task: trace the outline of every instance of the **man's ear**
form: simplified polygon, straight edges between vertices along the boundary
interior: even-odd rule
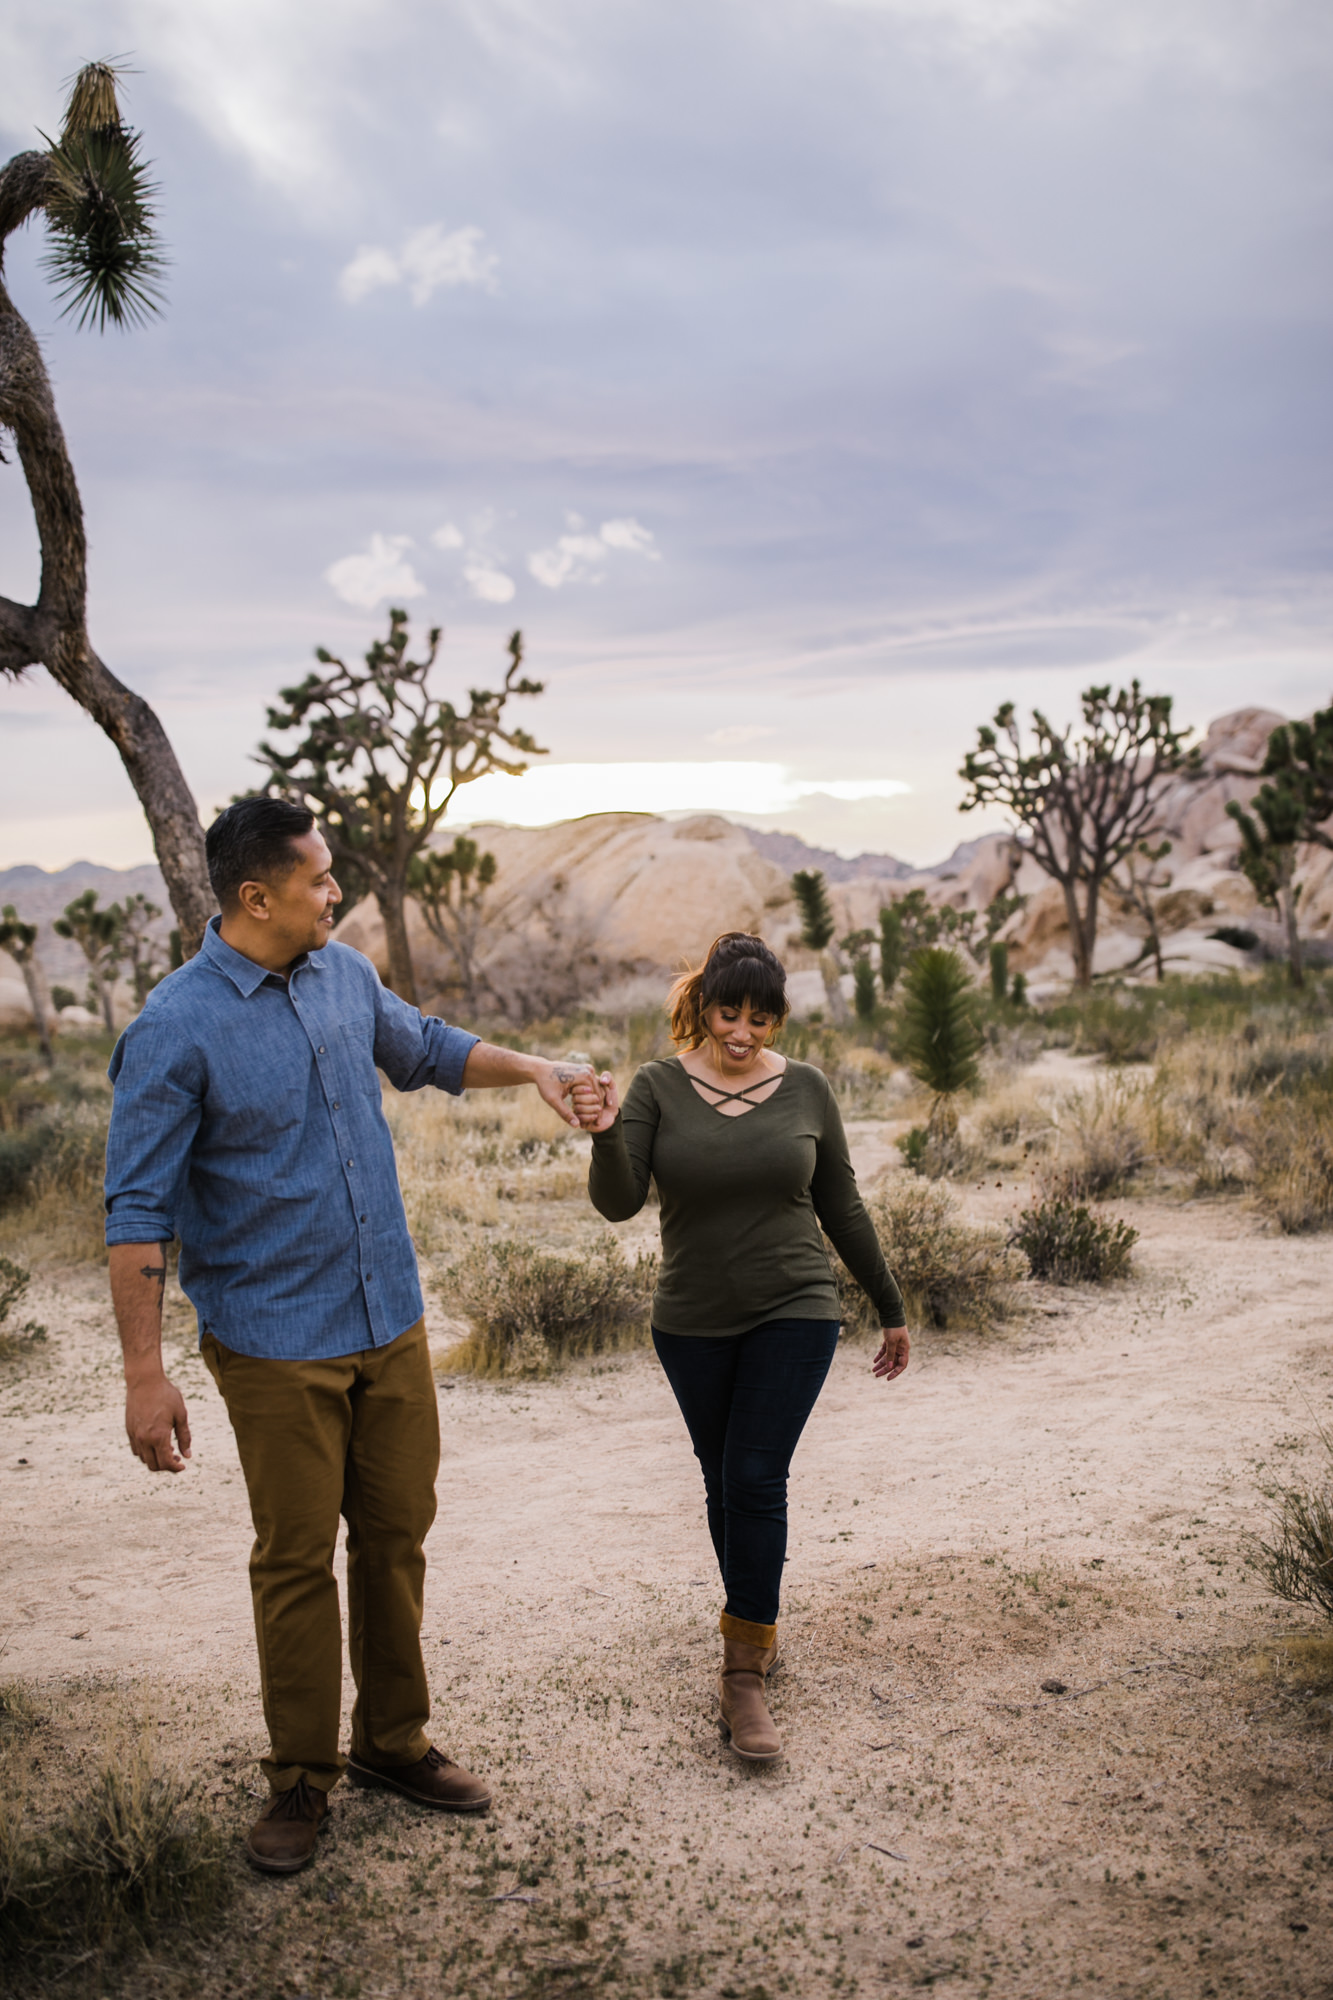
[[[269,893],[267,885],[261,881],[248,881],[241,884],[237,892],[237,900],[243,912],[254,920],[262,922],[270,920]]]

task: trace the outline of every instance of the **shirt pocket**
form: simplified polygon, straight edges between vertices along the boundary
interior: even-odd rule
[[[339,1058],[340,1081],[346,1093],[379,1103],[382,1095],[380,1079],[375,1060],[376,1019],[373,1013],[366,1009],[358,1009],[341,1019],[335,1031]]]

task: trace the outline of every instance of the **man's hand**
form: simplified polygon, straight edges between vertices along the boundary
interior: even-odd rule
[[[533,1078],[539,1094],[564,1121],[576,1130],[580,1129],[582,1122],[577,1106],[577,1091],[597,1088],[594,1073],[590,1064],[552,1062],[541,1064]]]
[[[191,1455],[191,1439],[185,1402],[178,1388],[163,1372],[155,1376],[137,1377],[128,1383],[126,1402],[126,1429],[131,1449],[150,1471],[180,1472]],[[177,1452],[172,1436],[180,1447]]]
[[[108,1253],[112,1295],[122,1346],[126,1385],[126,1429],[131,1450],[152,1471],[180,1472],[192,1449],[184,1397],[163,1371],[161,1348],[161,1328],[169,1245],[159,1243],[113,1245]]]
[[[573,1094],[573,1106],[581,1128],[591,1132],[604,1132],[612,1126],[619,1111],[619,1100],[614,1078],[610,1072],[602,1072],[600,1076],[576,1085]]]
[[[872,1362],[872,1372],[875,1377],[884,1381],[892,1381],[902,1374],[908,1365],[910,1346],[909,1336],[905,1328],[883,1329],[882,1343]]]

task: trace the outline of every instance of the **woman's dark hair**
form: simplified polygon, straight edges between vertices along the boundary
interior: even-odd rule
[[[770,947],[759,936],[744,932],[724,933],[713,942],[702,967],[682,974],[669,995],[670,1030],[673,1041],[694,1050],[705,1041],[704,1014],[715,1005],[738,1008],[747,1001],[753,1011],[771,1015],[776,1029],[786,1020],[789,1010],[785,987],[785,968]]]
[[[311,831],[315,824],[314,813],[305,806],[264,794],[233,801],[214,821],[206,832],[206,853],[210,884],[221,908],[234,904],[241,886],[245,881],[274,881],[290,873],[298,860],[291,843]]]

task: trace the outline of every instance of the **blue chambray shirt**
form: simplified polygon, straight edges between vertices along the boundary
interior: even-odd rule
[[[108,1245],[181,1240],[180,1284],[198,1313],[199,1327],[239,1354],[282,1359],[328,1358],[387,1344],[416,1322],[423,1310],[414,1249],[407,1227],[377,1068],[401,1091],[430,1085],[460,1094],[464,1065],[478,1037],[420,1013],[383,987],[372,964],[357,951],[333,941],[297,961],[285,982],[223,942],[215,916],[198,955],[156,987],[113,1051],[109,1073],[115,1087],[105,1185]]]

